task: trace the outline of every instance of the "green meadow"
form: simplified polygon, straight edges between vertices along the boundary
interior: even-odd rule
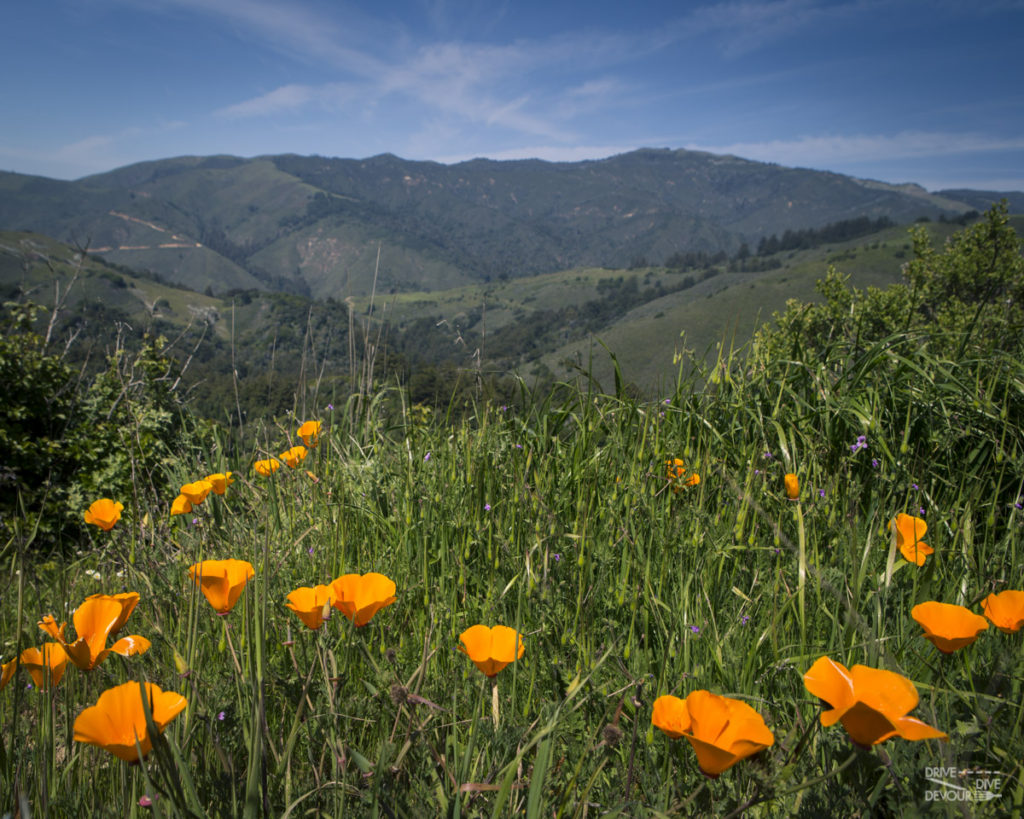
[[[91,595],[136,592],[139,601],[115,638],[138,634],[152,645],[131,657],[111,654],[86,672],[69,661],[56,685],[16,667],[0,694],[0,814],[27,816],[561,817],[1019,815],[1024,809],[1024,631],[989,623],[948,654],[926,639],[911,610],[931,600],[984,614],[990,595],[1024,588],[1024,259],[1004,209],[996,209],[940,247],[917,235],[901,285],[855,292],[836,275],[825,278],[819,303],[793,303],[749,342],[712,359],[680,357],[678,379],[655,401],[636,398],[612,358],[606,392],[584,379],[536,392],[526,386],[508,406],[481,401],[457,419],[407,400],[400,386],[381,385],[343,396],[322,394],[309,366],[290,415],[234,433],[223,426],[179,416],[135,386],[162,371],[116,361],[94,435],[65,503],[76,522],[102,496],[124,505],[110,530],[82,523],[78,537],[58,536],[39,512],[59,489],[17,486],[4,502],[0,650],[4,666],[50,639],[37,625],[49,614],[74,642],[73,612]],[[773,740],[713,776],[702,771],[689,734],[708,744],[732,730],[693,710],[682,736],[672,737],[651,722],[656,699],[700,691],[738,700],[759,713]],[[188,702],[159,733],[155,704],[126,736],[153,745],[143,761],[125,762],[103,747],[75,740],[77,719],[109,689],[130,681],[151,682]],[[395,599],[358,627],[336,607],[315,631],[285,605],[292,591],[371,571],[395,581]],[[854,689],[857,706],[825,726],[821,716],[843,705],[810,692],[804,676],[821,659],[900,674],[917,694],[891,682]],[[459,635],[477,624],[515,628],[525,651],[489,678],[462,649]],[[249,562],[254,571],[230,611],[217,612],[188,572],[196,562],[229,559]],[[180,486],[231,471],[233,483],[182,514],[170,514]],[[262,476],[252,466],[301,444],[297,429],[308,420],[323,424],[303,459]],[[918,563],[907,559],[892,522],[901,512],[925,522],[914,536],[935,550]],[[37,353],[25,329],[0,349],[4,380]],[[26,458],[58,457],[14,440],[19,420],[9,412],[0,431],[5,448]],[[907,716],[944,734],[944,738],[908,739]],[[665,464],[677,458],[684,474],[673,478]],[[109,481],[82,484],[109,466]]]

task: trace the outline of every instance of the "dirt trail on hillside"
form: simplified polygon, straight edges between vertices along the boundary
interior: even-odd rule
[[[166,229],[137,217],[111,210],[109,215],[131,222],[139,224],[163,234],[168,234],[171,241],[148,245],[122,245],[90,248],[90,252],[95,253],[118,251],[131,251],[161,249],[199,248],[203,247],[202,243],[174,234],[170,234]]]

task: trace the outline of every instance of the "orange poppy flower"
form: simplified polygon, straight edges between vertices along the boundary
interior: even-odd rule
[[[831,707],[820,715],[821,723],[827,727],[841,721],[853,741],[860,746],[869,747],[895,736],[910,740],[937,738],[949,740],[946,734],[907,714],[918,705],[919,697],[912,681],[894,672],[857,665],[849,669],[825,656],[816,661],[804,676],[805,687],[813,695],[826,702]]]
[[[124,507],[122,503],[116,502],[108,498],[103,498],[92,503],[89,508],[84,514],[85,523],[93,524],[106,531],[110,531],[120,518],[120,514]]]
[[[493,677],[509,664],[522,657],[525,651],[524,638],[514,629],[501,625],[490,627],[483,625],[475,625],[462,632],[459,638],[460,642],[459,649],[471,659],[481,672],[489,677]]]
[[[353,574],[346,574],[334,580],[331,585],[334,596],[333,606],[358,627],[365,626],[378,611],[396,601],[396,586],[393,580],[381,574],[372,572],[363,575]]]
[[[301,461],[304,460],[308,453],[308,451],[305,446],[297,445],[280,454],[279,458],[287,464],[291,468],[296,468]]]
[[[24,650],[21,654],[19,660],[20,665],[27,668],[33,679],[35,686],[39,689],[45,688],[48,683],[55,686],[60,682],[69,660],[68,654],[60,643],[52,642],[46,642],[41,649],[32,647]]]
[[[206,476],[205,480],[210,483],[214,494],[219,495],[224,495],[227,487],[234,483],[231,471],[224,473],[216,473]]]
[[[904,513],[899,513],[894,520],[889,522],[890,531],[894,523],[896,527],[897,546],[906,560],[919,566],[924,566],[926,556],[934,553],[934,549],[919,539],[927,532],[927,525],[924,520]]]
[[[18,659],[16,658],[4,663],[0,669],[0,691],[9,683],[17,668],[18,663]]]
[[[153,722],[160,732],[188,705],[186,699],[174,691],[163,691],[157,684],[131,681],[106,690],[100,696],[96,704],[85,709],[76,719],[74,725],[74,740],[103,748],[126,762],[136,762],[147,755],[153,746],[148,733],[142,696],[147,696]]]
[[[184,485],[180,488],[180,492],[191,504],[196,505],[202,504],[208,495],[213,489],[212,483],[206,479],[203,479]]]
[[[988,629],[988,621],[983,617],[962,606],[932,601],[919,604],[912,609],[912,616],[925,630],[924,637],[930,641],[941,651],[947,654],[973,643],[982,632]]]
[[[713,694],[705,690],[698,690],[689,694],[685,700],[671,695],[663,695],[654,702],[651,723],[673,738],[686,737],[696,753],[699,767],[705,775],[714,779],[737,762],[774,744],[774,737],[757,711],[743,701]]]
[[[286,606],[297,614],[307,627],[314,630],[319,629],[330,613],[331,608],[335,601],[335,595],[333,585],[318,585],[314,587],[301,587],[291,592],[287,598]]]
[[[673,491],[679,492],[683,486],[691,487],[700,484],[700,477],[698,473],[687,468],[683,460],[676,458],[664,461],[667,469],[666,476],[672,485]]]
[[[179,494],[172,503],[171,511],[170,512],[171,516],[190,513],[193,508],[192,504],[186,496],[182,494]]]
[[[317,447],[318,441],[321,431],[322,425],[321,421],[306,421],[301,425],[297,431],[297,436],[301,438],[305,447]]]
[[[95,594],[90,596],[74,611],[73,618],[77,639],[69,644],[64,637],[66,622],[58,627],[52,615],[45,615],[39,623],[40,627],[63,647],[71,661],[82,670],[91,670],[97,666],[112,652],[125,657],[143,653],[151,647],[151,641],[139,635],[132,635],[121,638],[110,647],[106,647],[107,640],[121,629],[139,601],[139,594],[135,592],[112,595]]]
[[[997,628],[1006,633],[1017,632],[1024,624],[1024,591],[1006,590],[998,594],[992,593],[981,602],[985,615]]]
[[[795,500],[799,498],[799,481],[797,475],[793,473],[787,473],[784,477],[784,484],[787,497],[792,500]]]
[[[249,579],[253,578],[255,574],[253,566],[245,561],[234,559],[208,560],[192,565],[188,571],[214,609],[220,613],[226,613],[235,606]]]
[[[279,469],[281,464],[278,460],[274,458],[262,460],[256,461],[253,465],[254,470],[260,475],[266,477],[271,475]]]

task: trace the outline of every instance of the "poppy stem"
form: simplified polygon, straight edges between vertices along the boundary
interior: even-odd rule
[[[497,681],[497,676],[491,678],[492,700],[492,716],[494,725],[496,732],[499,727],[500,722],[499,703],[499,695]]]
[[[224,628],[225,638],[229,649],[237,672],[240,678],[242,677],[243,673],[234,647],[232,642],[229,625],[226,617],[221,617]]]
[[[666,750],[664,758],[663,769],[661,780],[664,783],[669,783],[673,781],[671,778],[671,767],[674,743],[670,743],[666,745]],[[662,811],[667,813],[668,803],[671,788],[665,786],[662,790]],[[627,793],[627,801],[628,799],[628,791]]]
[[[806,544],[805,528],[801,502],[797,499],[796,506],[798,545],[798,603],[800,627],[800,638],[801,654],[806,653],[806,620],[805,593],[807,569]]]

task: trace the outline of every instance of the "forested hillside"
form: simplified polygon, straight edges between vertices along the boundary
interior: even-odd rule
[[[86,248],[108,261],[157,274],[165,280],[219,295],[236,288],[280,291],[318,298],[441,290],[580,267],[661,266],[681,254],[734,255],[769,238],[860,218],[906,224],[920,218],[956,217],[971,209],[983,210],[996,198],[977,191],[961,199],[930,193],[914,185],[896,186],[824,172],[791,168],[692,151],[644,149],[600,160],[573,163],[475,160],[452,165],[408,161],[388,154],[361,160],[286,155],[243,159],[229,156],[186,157],[142,163],[72,182],[0,173],[0,229],[39,232]]]

